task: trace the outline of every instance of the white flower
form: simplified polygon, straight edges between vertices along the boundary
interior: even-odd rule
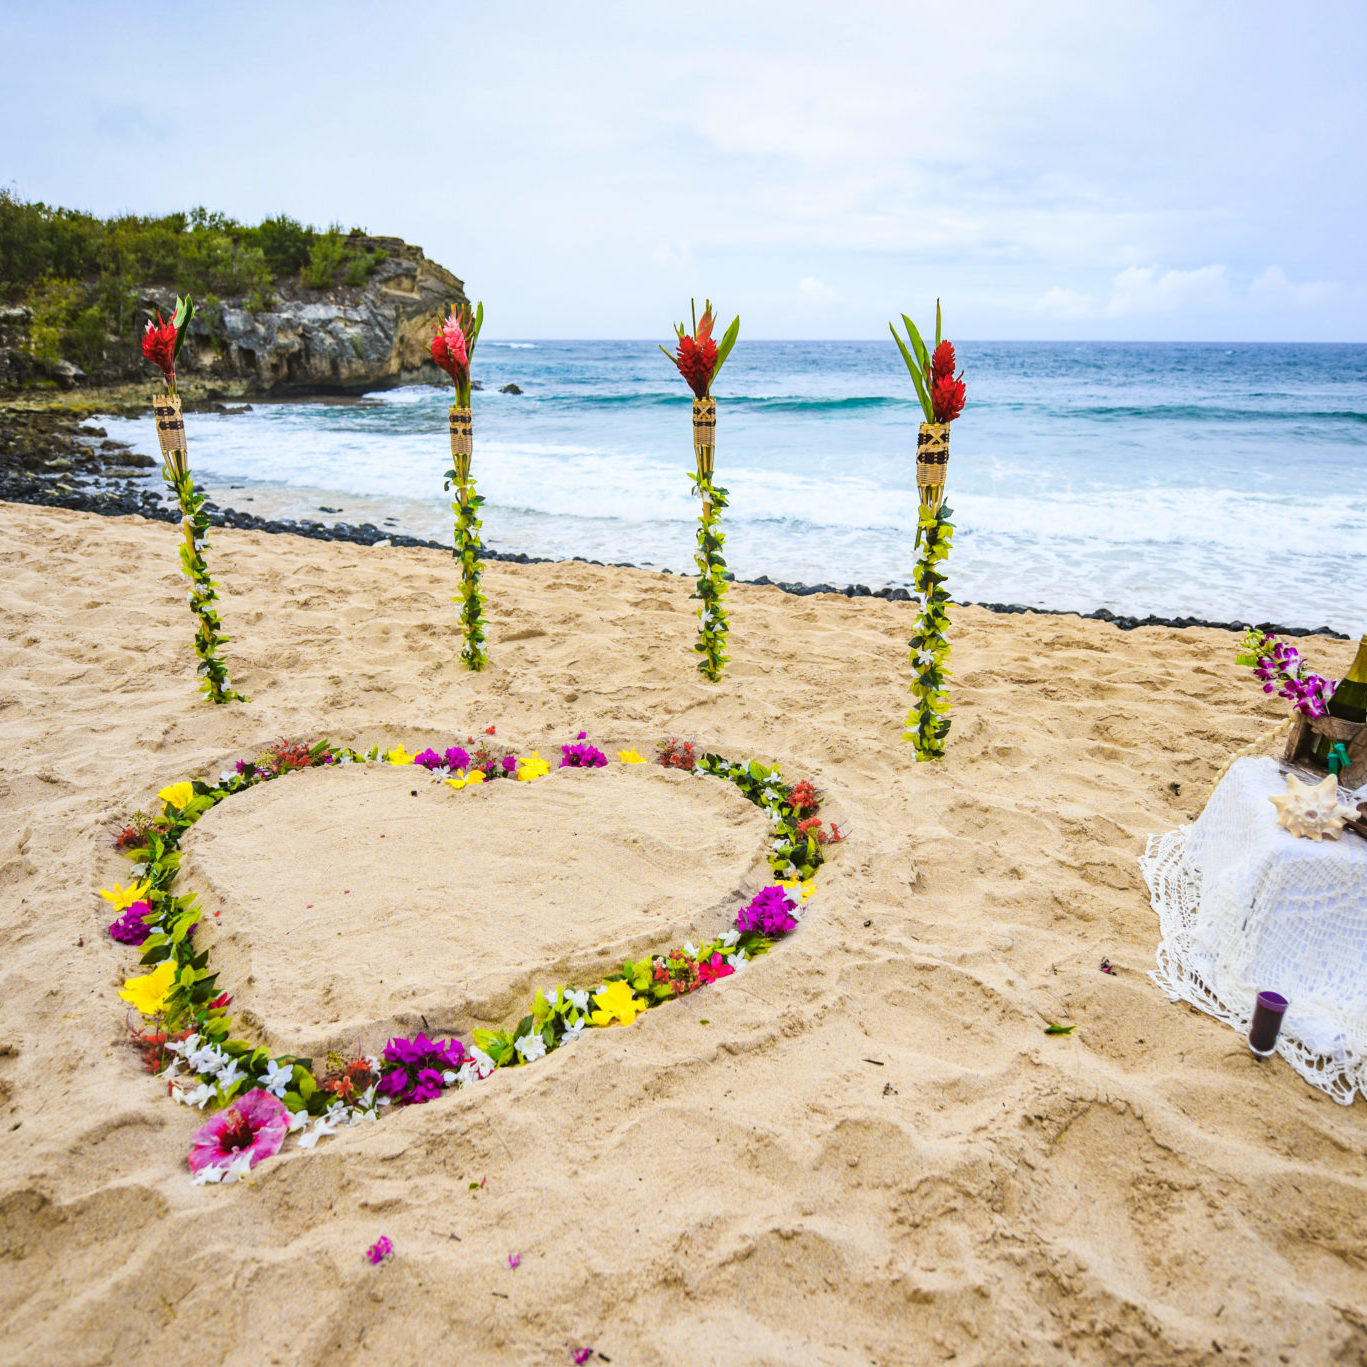
[[[560,988],[553,988],[543,994],[548,1004],[553,1007],[559,1004],[560,998]]]
[[[779,851],[789,847],[790,842],[782,838],[778,838],[773,841],[771,846],[775,851]]]
[[[936,663],[936,655],[932,652],[927,650],[923,650],[918,653],[916,658],[919,665],[923,667],[928,667]]]
[[[173,1094],[176,1100],[182,1104],[195,1107],[202,1110],[209,1100],[215,1096],[215,1090],[210,1084],[202,1084],[197,1088],[188,1092],[181,1088],[176,1088]]]
[[[366,1113],[369,1118],[374,1118],[376,1085],[372,1084],[356,1101],[356,1110]]]
[[[217,1080],[219,1086],[225,1095],[230,1088],[245,1075],[239,1065],[239,1059],[232,1059],[227,1065],[220,1069]]]
[[[327,1123],[335,1125],[341,1123],[348,1115],[348,1105],[343,1101],[338,1100],[331,1104],[321,1119]]]
[[[492,1058],[480,1049],[472,1047],[469,1051],[469,1057],[480,1078],[486,1078],[495,1071],[496,1066]]]
[[[451,1070],[447,1070],[442,1073],[442,1079],[443,1085],[448,1087],[454,1084],[457,1079],[457,1073]]]
[[[732,929],[725,934],[720,939],[720,944],[726,948],[731,948],[737,943],[740,937],[740,931],[736,929]]]
[[[473,1063],[467,1062],[456,1071],[456,1084],[463,1088],[471,1085],[480,1078]]]
[[[302,1109],[291,1114],[286,1133],[295,1133],[307,1127],[310,1121],[310,1117],[307,1111]]]
[[[683,948],[686,954],[691,958],[696,960],[699,956],[699,949],[689,941],[684,941]]]
[[[380,1057],[368,1057],[366,1061],[372,1073],[378,1074],[382,1071],[383,1062]]]
[[[267,1073],[257,1078],[258,1084],[278,1099],[283,1099],[286,1090],[292,1080],[293,1065],[282,1065],[271,1059],[267,1064]]]
[[[220,771],[219,779],[221,785],[226,785],[232,782],[237,776],[234,770],[226,770]]]
[[[544,1056],[546,1052],[546,1045],[544,1039],[539,1033],[532,1032],[515,1040],[515,1050],[528,1062],[534,1061]]]
[[[228,1063],[228,1055],[211,1042],[198,1049],[188,1056],[188,1062],[195,1071],[202,1074],[216,1074]]]
[[[203,1168],[192,1178],[192,1185],[203,1185],[207,1183],[216,1183],[231,1184],[246,1176],[251,1168],[251,1152],[243,1152],[227,1164]]]
[[[313,1129],[299,1137],[298,1144],[301,1149],[313,1149],[321,1138],[335,1133],[335,1126],[328,1122],[327,1117],[319,1117],[315,1123]]]
[[[571,990],[567,989],[565,994],[568,1001],[582,1014],[587,1014],[590,994],[587,990]]]
[[[576,1016],[572,1019],[567,1018],[565,1031],[561,1037],[561,1044],[573,1042],[579,1039],[589,1024],[585,1018]]]
[[[188,1036],[184,1040],[176,1042],[169,1042],[164,1046],[168,1052],[178,1055],[185,1059],[198,1048],[199,1035],[195,1033]]]
[[[726,961],[734,970],[738,971],[747,966],[748,960],[742,951],[728,956]]]

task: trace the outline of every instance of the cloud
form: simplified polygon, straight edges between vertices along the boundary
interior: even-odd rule
[[[1230,303],[1230,286],[1226,266],[1218,264],[1190,270],[1159,270],[1157,266],[1127,268],[1113,278],[1111,295],[1105,307],[1106,314],[1112,317],[1150,316],[1160,314],[1173,314],[1196,309],[1222,309]]]
[[[813,276],[806,276],[798,281],[798,291],[803,298],[814,302],[825,303],[833,302],[839,299],[839,292]]]

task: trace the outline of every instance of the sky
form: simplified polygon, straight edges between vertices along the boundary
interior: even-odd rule
[[[406,238],[461,277],[486,307],[486,337],[665,338],[692,296],[709,296],[753,338],[875,338],[900,311],[925,320],[943,298],[947,334],[964,338],[1367,341],[1366,5],[1327,0],[1308,9],[1260,0],[1081,0],[899,0],[563,3],[456,0],[405,3],[143,4],[0,0],[0,182],[24,197],[102,213],[160,213],[202,204],[251,223],[276,212]]]

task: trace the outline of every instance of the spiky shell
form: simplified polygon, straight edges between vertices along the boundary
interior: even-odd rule
[[[1289,775],[1286,791],[1268,798],[1278,809],[1277,822],[1294,836],[1310,838],[1319,841],[1326,837],[1337,840],[1346,820],[1356,815],[1353,809],[1339,803],[1337,778],[1331,774],[1315,786],[1304,784],[1294,775]]]

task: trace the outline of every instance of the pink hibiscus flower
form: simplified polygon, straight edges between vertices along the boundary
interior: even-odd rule
[[[212,1118],[195,1133],[187,1160],[191,1169],[197,1173],[207,1168],[228,1167],[247,1153],[251,1168],[280,1150],[288,1128],[290,1113],[284,1104],[268,1092],[259,1088],[245,1094]]]

